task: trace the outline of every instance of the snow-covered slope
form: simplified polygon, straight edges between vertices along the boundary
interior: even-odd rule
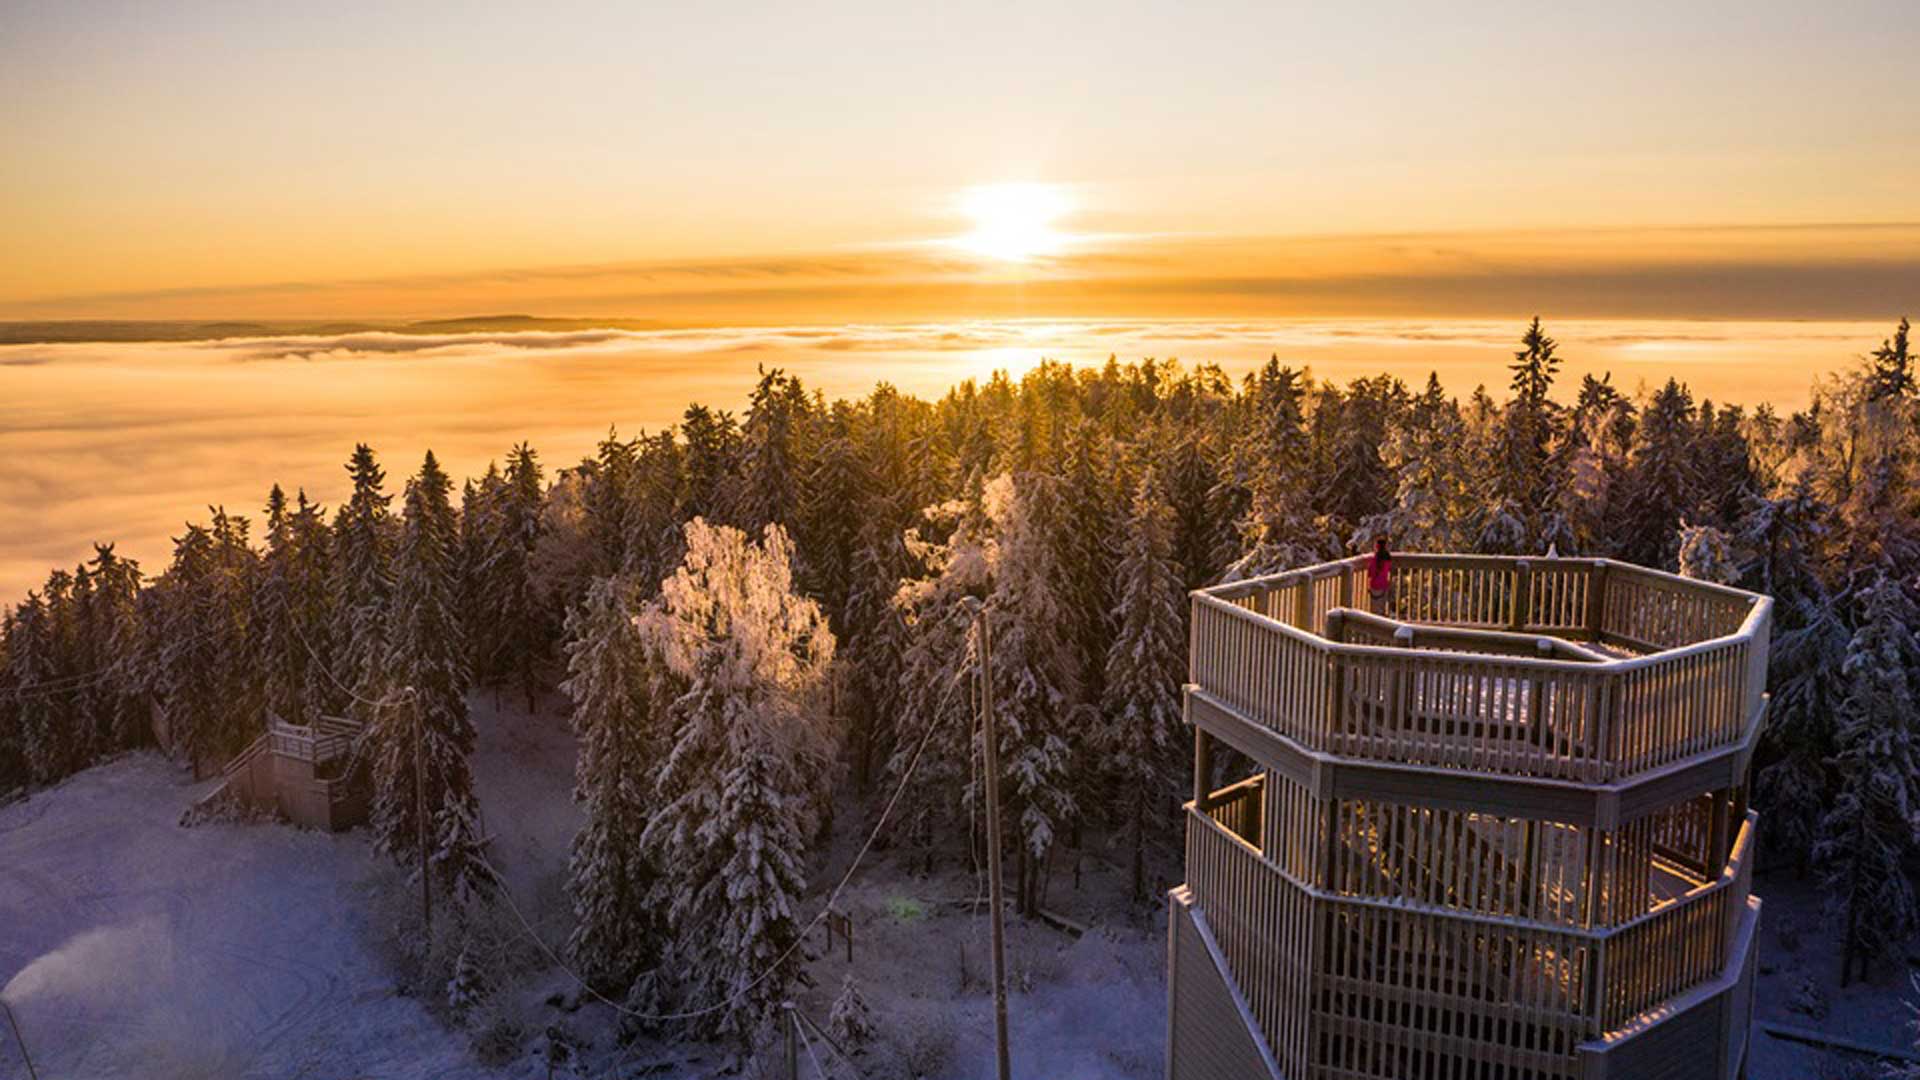
[[[486,1077],[459,1035],[448,1032],[412,1000],[394,997],[392,980],[359,923],[357,893],[372,864],[363,835],[335,836],[278,826],[213,824],[187,829],[176,824],[182,810],[206,785],[189,785],[173,764],[144,752],[101,765],[0,811],[0,977],[43,1077],[67,1080],[217,1078]],[[26,1076],[10,1039],[0,1039],[0,1078]]]

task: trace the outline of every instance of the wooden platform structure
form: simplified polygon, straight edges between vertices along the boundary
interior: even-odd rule
[[[1756,819],[1747,809],[1748,764],[1763,719],[1771,602],[1764,597],[1609,560],[1397,554],[1388,616],[1365,613],[1364,557],[1194,592],[1187,711],[1196,734],[1196,793],[1186,810],[1187,881],[1170,894],[1169,1080],[1661,1080],[1729,1080],[1745,1071],[1760,901],[1750,895]],[[1208,790],[1216,741],[1252,760],[1255,775],[1221,790]]]
[[[223,768],[221,782],[199,802],[202,807],[227,798],[253,808],[271,811],[300,826],[337,832],[367,821],[369,796],[364,769],[356,769],[352,750],[361,725],[347,719],[327,717],[310,726],[290,724],[270,718],[267,730]]]

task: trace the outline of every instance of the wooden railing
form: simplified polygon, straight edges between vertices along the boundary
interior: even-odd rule
[[[1203,811],[1208,817],[1246,842],[1257,847],[1261,846],[1265,777],[1263,773],[1210,794]]]
[[[1558,1067],[1546,1060],[1572,1055],[1576,1043],[1619,1030],[1652,1008],[1721,973],[1731,954],[1751,885],[1754,818],[1750,815],[1717,879],[1624,924],[1608,928],[1581,928],[1447,909],[1426,904],[1329,893],[1291,875],[1213,815],[1189,803],[1186,841],[1187,881],[1273,1051],[1288,1075],[1307,1075],[1310,1014],[1337,1014],[1344,1025],[1369,1012],[1368,1000],[1420,1005],[1430,1017],[1453,1013],[1452,1030],[1526,1032],[1530,1044],[1515,1065],[1546,1072]],[[1401,964],[1389,943],[1398,941],[1411,950]]]
[[[1616,1031],[1647,1010],[1722,972],[1751,889],[1755,817],[1751,814],[1742,825],[1727,864],[1713,882],[1695,888],[1674,901],[1611,930],[1600,942],[1599,1013],[1602,1033]]]
[[[1602,783],[1647,771],[1741,739],[1763,696],[1771,601],[1759,596],[1606,560],[1396,555],[1391,617],[1413,625],[1411,647],[1337,640],[1356,592],[1364,599],[1364,561],[1348,560],[1194,592],[1189,677],[1198,688],[1248,717],[1313,750],[1369,758]],[[1497,654],[1512,635],[1583,638],[1623,648],[1657,647],[1665,651],[1621,659],[1565,642],[1536,656]],[[1379,628],[1355,616],[1358,637]]]
[[[275,754],[321,765],[329,763],[349,753],[360,725],[335,718],[323,718],[314,726],[292,724],[277,720],[270,721],[266,735],[269,750]]]
[[[1307,1077],[1309,1006],[1315,952],[1302,944],[1312,941],[1312,897],[1232,830],[1189,805],[1186,851],[1188,881],[1252,1014],[1286,1077]]]

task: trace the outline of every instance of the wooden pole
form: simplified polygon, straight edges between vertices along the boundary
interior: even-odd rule
[[[1001,861],[1001,836],[997,734],[994,717],[991,636],[987,613],[983,610],[976,615],[979,636],[982,715],[987,809],[988,855],[993,980],[995,1004],[995,1027],[998,1080],[1010,1080],[1004,948],[1004,909]]]
[[[785,1059],[787,1080],[799,1080],[798,1031],[794,1004],[790,1001],[782,1003],[783,1026],[785,1031]]]
[[[419,852],[419,867],[421,879],[424,940],[431,945],[432,909],[425,811],[425,793],[423,735],[423,723],[417,694],[410,687],[408,691],[412,709],[414,750],[416,841]]]
[[[31,1080],[38,1080],[38,1076],[18,1024],[17,1019],[12,1009],[4,1000],[0,1000],[0,1008],[6,1012],[9,1024]]]

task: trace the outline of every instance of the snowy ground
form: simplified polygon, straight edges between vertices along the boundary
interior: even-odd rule
[[[375,1076],[478,1077],[462,1038],[443,1029],[414,1002],[393,996],[392,983],[357,917],[356,891],[369,866],[365,840],[264,825],[211,824],[187,830],[175,824],[182,810],[207,784],[193,785],[170,763],[149,752],[115,760],[0,810],[0,977],[45,1080],[108,1078],[266,1077],[328,1080]],[[24,1077],[25,1071],[11,1042],[0,1048],[0,1078]]]
[[[233,1078],[526,1078],[546,1075],[529,1048],[496,1069],[480,1064],[466,1035],[396,990],[396,978],[367,912],[376,862],[362,834],[331,836],[267,824],[176,825],[180,812],[203,790],[156,754],[134,754],[0,809],[0,977],[46,1080]],[[1040,1080],[1132,1080],[1161,1076],[1164,1032],[1164,919],[1128,906],[1116,863],[1085,856],[1078,890],[1069,864],[1057,866],[1048,906],[1096,929],[1081,938],[1013,918],[1008,921],[1015,1074]],[[840,903],[856,924],[852,970],[873,1007],[881,1044],[858,1062],[863,1077],[979,1080],[992,1074],[987,928],[974,867],[947,863],[928,875],[879,850]],[[573,740],[551,709],[532,719],[481,694],[473,700],[480,736],[474,767],[494,861],[535,930],[551,944],[563,940],[568,919],[562,884],[578,810],[571,800]],[[1891,1045],[1903,1040],[1905,964],[1886,964],[1871,982],[1840,991],[1816,891],[1783,875],[1756,886],[1767,899],[1757,1017]],[[711,1048],[613,1044],[613,1011],[579,997],[566,973],[550,966],[517,992],[516,1003],[533,1031],[558,1021],[591,1043],[576,1075],[704,1078],[721,1072],[730,1056]],[[1845,1060],[1755,1032],[1753,1080],[1844,1077]],[[849,965],[839,944],[829,953],[819,932],[798,1007],[823,1024]],[[819,882],[836,881],[870,826],[865,802],[845,799]],[[1809,974],[1829,1000],[1824,1020],[1790,1011],[1787,1004]],[[12,1045],[0,1034],[0,1080],[25,1076]]]

